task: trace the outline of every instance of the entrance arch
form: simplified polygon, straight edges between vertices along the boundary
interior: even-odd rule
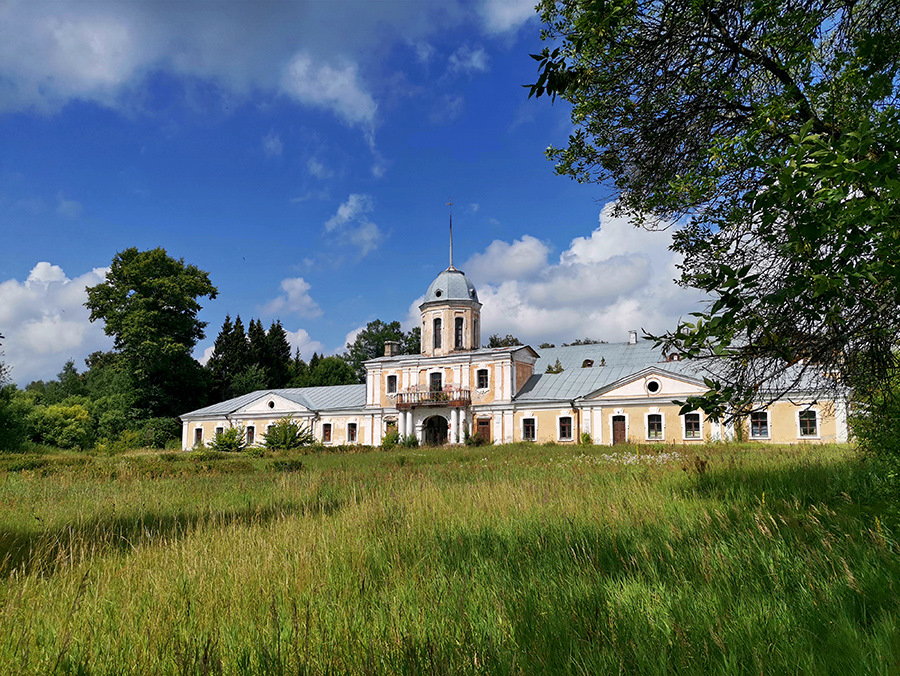
[[[431,446],[440,446],[446,444],[448,439],[448,421],[443,417],[439,415],[435,415],[426,419],[423,424],[424,436],[424,444]]]

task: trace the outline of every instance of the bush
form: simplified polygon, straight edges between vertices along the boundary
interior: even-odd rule
[[[181,425],[176,419],[165,417],[163,418],[151,418],[143,421],[138,431],[141,445],[148,448],[165,448],[168,441],[181,438]]]
[[[419,446],[418,438],[415,435],[411,434],[400,438],[399,443],[400,446],[406,448],[415,448]]]
[[[582,432],[581,437],[581,445],[592,445],[593,441],[590,433],[586,432]]]
[[[382,450],[387,451],[391,450],[400,443],[400,434],[395,428],[382,438],[381,447]]]
[[[87,449],[93,445],[93,421],[87,409],[81,404],[68,404],[63,403],[47,406],[36,406],[28,417],[28,423],[35,441],[65,449],[72,448]]]
[[[264,436],[264,445],[270,450],[294,450],[311,444],[314,440],[313,434],[309,427],[301,424],[288,417],[283,417],[271,426]]]
[[[233,453],[243,451],[246,447],[246,438],[243,426],[226,428],[220,433],[216,434],[214,438],[207,445],[212,451]]]
[[[29,398],[17,392],[15,385],[8,385],[0,389],[0,451],[19,451],[27,438],[27,429],[26,420],[33,406]]]

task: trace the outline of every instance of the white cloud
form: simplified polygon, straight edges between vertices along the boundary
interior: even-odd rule
[[[317,62],[307,52],[299,52],[288,64],[282,78],[282,91],[304,104],[331,111],[349,125],[371,130],[374,126],[377,106],[371,94],[366,91],[359,77],[357,64],[347,60],[337,66]]]
[[[112,348],[112,339],[104,334],[102,322],[90,323],[88,310],[83,305],[87,298],[85,288],[100,283],[105,279],[106,269],[98,268],[70,280],[61,267],[47,262],[38,262],[31,271],[25,282],[12,279],[0,283],[0,331],[5,337],[2,348],[5,353],[3,361],[13,367],[12,378],[21,385],[36,379],[53,379],[66,361],[73,358],[80,371],[84,369],[83,359],[94,351]]]
[[[262,146],[264,154],[268,157],[274,157],[281,156],[283,151],[283,144],[280,138],[280,136],[273,131],[270,131],[262,140]]]
[[[635,227],[626,219],[612,217],[610,204],[600,214],[600,226],[588,236],[575,238],[555,263],[548,260],[549,247],[528,234],[511,243],[494,241],[481,253],[474,255],[466,264],[465,269],[475,282],[483,308],[482,326],[490,333],[511,333],[528,342],[559,342],[585,337],[615,341],[625,340],[629,329],[644,329],[661,332],[674,326],[679,317],[697,309],[701,296],[698,292],[679,288],[672,280],[678,275],[676,255],[668,250],[672,236],[667,232],[649,232]]]
[[[456,74],[478,72],[485,72],[488,68],[488,55],[482,47],[474,48],[464,45],[457,49],[449,58],[448,64],[448,69],[451,74]]]
[[[260,310],[262,314],[277,314],[283,312],[291,313],[306,317],[316,317],[322,314],[321,309],[308,293],[312,286],[301,277],[284,279],[280,284],[283,294],[262,306]]]
[[[464,269],[472,278],[488,282],[527,277],[546,267],[550,248],[535,237],[525,234],[521,239],[508,243],[495,239],[483,253],[473,255],[465,264]]]
[[[480,13],[487,31],[493,33],[499,33],[518,29],[521,25],[537,16],[535,9],[536,0],[485,0],[480,9]]]
[[[307,169],[310,174],[316,178],[325,180],[334,176],[334,172],[329,169],[320,161],[316,158],[312,157],[307,160]]]
[[[370,195],[362,194],[350,194],[346,202],[340,205],[336,213],[325,224],[325,231],[337,235],[339,240],[357,249],[360,256],[364,256],[377,248],[384,239],[384,235],[380,228],[367,217],[374,209],[374,203]]]
[[[306,330],[301,328],[295,331],[286,331],[287,340],[291,347],[293,356],[294,351],[299,349],[301,356],[307,362],[314,352],[323,353],[324,349],[323,344],[319,341],[312,339]]]
[[[83,213],[83,206],[78,201],[65,199],[61,192],[58,196],[58,202],[56,211],[58,215],[72,219],[77,218]]]

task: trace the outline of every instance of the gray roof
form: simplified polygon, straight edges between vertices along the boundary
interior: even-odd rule
[[[481,348],[474,350],[470,350],[454,352],[439,358],[462,357],[488,357],[499,354],[515,352],[519,350],[528,350],[537,356],[537,352],[531,347],[526,345],[516,345],[494,348]],[[413,354],[402,354],[389,357],[383,356],[367,360],[363,363],[382,362],[380,361],[391,362],[401,360],[432,359],[432,357],[427,357],[422,354],[417,353]]]
[[[648,341],[640,341],[636,344],[622,343],[607,343],[538,349],[540,356],[534,367],[534,374],[526,383],[516,397],[516,401],[532,401],[571,400],[588,394],[652,367],[663,371],[695,380],[701,377],[696,364],[685,361],[666,361],[662,359],[661,352]],[[555,365],[557,358],[564,369],[560,374],[549,374],[545,372],[548,366]],[[586,359],[594,360],[593,367],[581,367]]]
[[[313,411],[325,411],[358,408],[364,408],[366,401],[366,386],[362,384],[260,390],[184,414],[180,417],[191,417],[221,415],[227,415],[269,394],[276,394]]]
[[[428,288],[423,303],[435,302],[451,300],[461,300],[479,302],[476,289],[465,273],[451,266],[447,269],[441,272]]]

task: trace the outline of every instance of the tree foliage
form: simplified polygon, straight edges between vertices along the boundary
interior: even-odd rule
[[[509,347],[522,345],[521,341],[513,335],[509,334],[501,338],[498,333],[490,335],[487,347],[492,348]]]
[[[272,424],[264,435],[264,445],[271,450],[291,450],[312,444],[315,440],[312,432],[308,426],[303,425],[289,417],[284,417]]]
[[[172,258],[161,248],[146,251],[130,248],[115,255],[104,282],[87,289],[88,299],[85,304],[91,312],[90,321],[103,320],[105,333],[114,337],[114,344],[132,377],[136,395],[135,405],[151,417],[173,415],[183,412],[202,396],[203,374],[190,352],[203,336],[206,323],[196,318],[201,308],[197,298],[208,297],[213,300],[218,294],[207,273],[194,266]]]
[[[418,354],[420,350],[420,330],[417,326],[409,332],[404,332],[399,321],[393,321],[389,324],[377,319],[368,323],[365,328],[360,331],[353,342],[347,344],[347,353],[343,356],[354,372],[358,382],[364,383],[366,375],[364,361],[384,356],[385,343],[389,341],[400,342],[400,354]]]
[[[540,7],[549,46],[538,56],[539,72],[530,94],[560,96],[572,103],[575,128],[567,146],[547,150],[559,172],[584,182],[611,182],[618,190],[617,210],[650,227],[691,218],[675,232],[673,248],[684,257],[680,282],[710,294],[709,306],[658,340],[667,351],[715,363],[710,393],[697,402],[715,414],[774,398],[802,384],[828,387],[839,381],[870,389],[890,382],[898,367],[896,347],[900,338],[900,261],[896,253],[900,158],[900,112],[897,103],[900,44],[900,5],[890,0],[654,0],[544,0]]]

